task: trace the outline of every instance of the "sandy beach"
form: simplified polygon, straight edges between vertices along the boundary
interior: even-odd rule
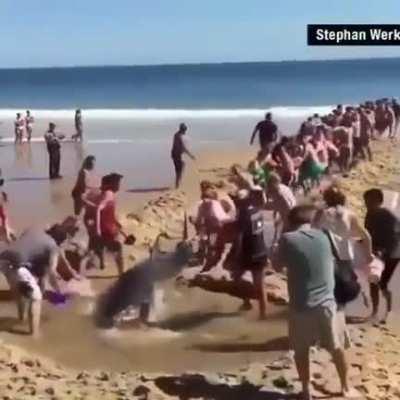
[[[112,284],[115,268],[110,266],[104,271],[95,271],[89,274],[90,279],[69,285],[69,291],[76,293],[66,306],[56,307],[46,303],[43,314],[42,337],[36,341],[24,334],[24,328],[16,323],[14,305],[6,301],[2,303],[0,326],[1,351],[0,388],[4,399],[34,398],[53,399],[90,399],[100,396],[112,399],[150,398],[208,398],[209,391],[216,398],[286,399],[285,394],[298,390],[298,382],[292,364],[287,358],[288,350],[286,320],[286,307],[271,304],[268,309],[269,319],[264,322],[257,321],[256,312],[238,313],[239,300],[229,296],[212,293],[196,288],[178,287],[173,279],[162,286],[164,297],[163,307],[156,319],[156,326],[144,331],[125,329],[100,330],[95,327],[92,316],[96,296]],[[238,146],[222,153],[214,149],[200,152],[195,164],[190,163],[181,192],[168,190],[133,192],[130,188],[132,176],[128,175],[121,194],[119,214],[127,231],[135,234],[138,239],[136,247],[126,247],[125,255],[129,266],[148,255],[148,249],[159,232],[165,231],[174,236],[181,231],[184,210],[190,210],[199,193],[198,185],[201,179],[209,179],[223,186],[228,184],[231,166],[238,163],[245,166],[254,153],[254,149]],[[389,328],[374,328],[369,325],[351,325],[355,345],[352,351],[352,381],[370,400],[400,398],[397,386],[399,373],[396,359],[399,343],[397,315]],[[70,193],[73,175],[78,167],[80,158],[74,144],[64,144],[65,157],[69,160],[66,179],[51,185],[46,179],[17,180],[11,177],[22,176],[27,167],[26,153],[8,171],[7,191],[11,194],[14,225],[21,229],[33,223],[56,221],[71,212]],[[374,163],[362,163],[340,182],[350,196],[351,205],[362,215],[361,195],[365,189],[374,186],[399,190],[399,143],[375,140],[374,144]],[[329,379],[334,373],[327,357],[320,356],[313,361],[318,370],[314,377],[316,393],[322,396],[338,390]],[[45,156],[41,144],[32,144],[35,161]],[[44,176],[44,168],[34,161],[33,175]],[[350,306],[349,315],[360,315],[360,303]],[[27,209],[25,196],[29,196],[31,208]],[[148,397],[143,395],[144,386],[150,390]],[[11,146],[7,150],[9,158],[14,156]],[[399,310],[399,298],[395,297],[395,308]],[[394,285],[400,280],[396,275]]]

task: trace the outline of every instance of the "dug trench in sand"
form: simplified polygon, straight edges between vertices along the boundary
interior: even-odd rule
[[[85,299],[76,299],[64,308],[47,310],[43,342],[33,343],[28,339],[6,334],[7,341],[13,342],[32,351],[49,356],[72,366],[84,366],[89,369],[132,369],[146,371],[161,371],[180,374],[183,367],[201,371],[235,371],[231,374],[178,377],[174,376],[141,378],[135,374],[112,372],[91,372],[80,374],[54,367],[56,372],[48,372],[53,366],[46,361],[42,381],[35,384],[28,381],[21,392],[26,393],[35,391],[46,396],[76,394],[90,396],[99,395],[110,389],[110,397],[142,395],[147,385],[151,397],[181,396],[183,391],[188,396],[206,396],[213,391],[223,398],[247,394],[257,398],[259,386],[266,386],[270,392],[297,390],[296,375],[288,360],[279,358],[275,363],[266,352],[284,350],[288,348],[282,334],[285,330],[285,316],[271,307],[270,320],[264,323],[255,322],[255,315],[236,315],[239,301],[223,296],[210,294],[196,289],[177,288],[173,282],[165,282],[165,294],[170,297],[165,302],[169,309],[159,320],[158,328],[152,328],[142,333],[135,331],[113,331],[106,335],[94,329],[91,315],[84,308]],[[392,362],[397,340],[396,336],[385,329],[370,328],[366,331],[354,329],[353,335],[358,353],[353,357],[354,382],[365,386],[372,398],[389,398],[395,390],[395,384],[375,394],[372,387],[384,382],[395,382],[396,369],[393,364],[390,371],[382,372]],[[129,215],[126,226],[137,236],[139,244],[152,243],[160,231],[170,231],[168,224],[171,218],[176,219],[176,231],[180,231],[186,198],[179,194],[168,194],[149,203],[142,215]],[[363,164],[356,168],[344,182],[351,182],[352,190],[356,190],[355,182],[366,180],[368,187],[376,185],[379,179],[388,172],[388,181],[399,171],[388,164],[381,165],[379,158],[396,157],[384,150],[390,146],[380,141],[374,148],[375,162],[364,169]],[[315,389],[323,393],[338,390],[334,381],[328,358],[318,355],[313,364],[316,368]],[[201,173],[203,178],[218,181],[218,186],[229,188],[230,168],[223,168],[219,154],[217,164],[211,165],[200,158],[201,167],[209,169],[220,168],[209,173]],[[15,350],[9,348],[9,357],[14,356],[16,361],[5,362],[5,370],[18,375],[20,370],[29,375],[29,368],[36,375],[37,364],[35,358],[26,360],[15,354]],[[87,293],[89,308],[93,305],[92,292],[104,292],[105,286],[99,279]],[[145,249],[138,246],[142,255],[135,249],[128,258],[128,266],[148,255]],[[65,338],[65,330],[70,326],[68,342],[81,343],[73,350]],[[60,386],[48,383],[54,375],[60,376]],[[379,333],[385,338],[385,345],[378,351]],[[5,390],[12,396],[17,387],[5,385]],[[165,357],[172,353],[174,357],[169,358],[169,365],[165,367]],[[373,182],[372,177],[375,169],[380,172]],[[104,279],[110,271],[97,274]],[[67,381],[76,380],[68,388]],[[354,198],[360,198],[361,188]],[[245,379],[248,384],[238,384]],[[86,383],[90,389],[82,388]],[[230,288],[221,288],[229,292]]]
[[[122,332],[118,337],[119,346],[113,345],[114,339],[99,339],[91,329],[91,319],[82,316],[82,308],[77,307],[78,318],[70,314],[72,307],[55,313],[48,310],[45,334],[46,345],[34,344],[31,340],[4,333],[2,339],[26,349],[29,353],[7,344],[1,346],[2,355],[0,381],[3,395],[13,399],[18,397],[41,396],[49,399],[57,396],[63,398],[78,396],[88,399],[100,396],[107,399],[140,397],[145,392],[150,399],[165,399],[180,396],[193,397],[217,394],[221,399],[248,396],[252,398],[286,398],[275,393],[297,390],[296,376],[291,361],[270,350],[286,349],[287,343],[280,337],[285,336],[285,322],[276,322],[273,317],[266,323],[254,322],[254,317],[229,317],[229,310],[234,310],[239,303],[220,296],[208,295],[202,291],[193,297],[186,291],[184,305],[181,297],[173,300],[172,305],[190,313],[194,319],[203,319],[204,329],[194,329],[193,335],[203,336],[203,341],[189,340],[184,333],[191,322],[188,318],[170,320],[161,325],[166,329],[175,329],[175,334],[147,332],[143,335],[128,333],[132,340],[128,341]],[[398,370],[398,338],[386,329],[352,327],[354,344],[352,359],[352,373],[356,385],[364,388],[370,399],[385,399],[396,398]],[[375,162],[366,167],[360,164],[342,184],[351,187],[352,203],[368,187],[377,185],[382,176],[388,182],[396,178],[399,168],[396,154],[398,147],[384,142],[374,143]],[[160,225],[165,231],[164,215],[174,213],[182,219],[183,212],[184,196],[175,194],[152,201],[141,214],[131,215],[127,220],[130,231],[135,233],[139,243],[147,242],[158,234]],[[316,392],[321,394],[338,390],[332,380],[333,372],[328,357],[320,355],[312,359]],[[211,172],[202,172],[204,179],[220,181],[229,174],[229,167],[239,155],[234,153],[217,162],[213,154],[201,155],[198,160],[202,167]],[[217,325],[216,320],[206,323],[205,319],[213,316],[194,312],[214,308],[214,318],[225,310],[226,316]],[[76,350],[63,345],[66,328],[70,340],[79,345]],[[43,355],[60,361],[75,368],[61,367],[46,359]],[[179,375],[188,370],[199,371],[198,375]],[[154,373],[114,372],[131,369]],[[168,357],[168,368],[165,367],[165,356],[172,353],[174,357]],[[187,350],[175,347],[178,340]],[[226,304],[222,307],[215,308],[221,301]],[[178,227],[173,232],[174,236],[180,233]],[[269,343],[265,336],[270,335],[271,339]],[[87,328],[90,332],[89,336],[84,333]],[[134,256],[140,258],[137,249]],[[41,355],[32,357],[31,352]],[[158,217],[151,209],[157,210]],[[143,348],[134,347],[139,343]],[[166,374],[156,373],[164,370]]]

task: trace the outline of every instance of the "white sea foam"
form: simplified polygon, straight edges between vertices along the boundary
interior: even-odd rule
[[[297,118],[309,116],[314,113],[325,114],[331,111],[333,106],[279,106],[263,109],[187,109],[91,109],[83,110],[84,119],[108,119],[115,120],[122,119],[145,120],[187,119],[207,119],[242,118],[260,118],[268,111],[273,113],[276,118]],[[71,119],[74,115],[74,110],[46,110],[40,109],[31,111],[36,118],[57,120],[58,119]],[[9,109],[0,109],[0,120],[3,119],[15,118],[16,112],[22,112],[25,110]]]

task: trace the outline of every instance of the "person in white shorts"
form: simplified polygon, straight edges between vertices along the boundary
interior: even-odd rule
[[[37,280],[30,271],[31,265],[29,264],[21,264],[14,266],[7,262],[2,262],[1,269],[7,280],[11,289],[14,293],[18,309],[18,316],[21,321],[25,321],[26,307],[28,310],[28,315],[29,333],[35,337],[39,336],[42,301],[43,296]]]

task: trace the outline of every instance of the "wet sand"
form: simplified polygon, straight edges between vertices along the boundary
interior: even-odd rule
[[[8,302],[3,302],[0,320],[0,340],[41,357],[48,358],[72,370],[135,371],[139,373],[168,374],[178,374],[189,371],[214,372],[228,372],[240,375],[240,371],[261,370],[260,366],[270,362],[287,351],[286,308],[271,306],[269,310],[270,318],[264,322],[256,321],[256,310],[243,314],[238,314],[239,301],[226,295],[215,294],[199,289],[190,289],[176,286],[173,280],[162,286],[165,291],[165,304],[155,326],[146,331],[127,329],[99,330],[94,326],[92,314],[95,296],[111,284],[115,269],[111,264],[106,271],[92,271],[97,277],[78,284],[76,289],[83,296],[75,296],[65,307],[59,308],[46,303],[43,315],[43,335],[37,342],[22,333],[25,328],[15,324],[15,308]],[[8,180],[6,189],[11,195],[14,215],[16,226],[23,228],[46,216],[46,221],[57,220],[69,213],[71,206],[69,194],[73,177],[80,162],[70,163],[67,172],[67,179],[53,184],[46,180],[32,181]],[[359,195],[369,186],[392,187],[397,181],[400,170],[398,159],[399,146],[385,142],[376,142],[374,146],[376,157],[374,164],[362,164],[343,181],[353,206],[359,206]],[[120,214],[129,231],[135,232],[139,238],[137,248],[127,248],[127,259],[132,264],[147,253],[145,237],[154,238],[161,225],[155,217],[152,224],[147,224],[145,217],[140,223],[131,216],[148,216],[154,200],[160,196],[160,192],[140,193],[130,193],[129,176],[121,194]],[[254,151],[238,148],[223,154],[211,151],[201,153],[196,163],[196,168],[190,164],[183,188],[184,194],[178,194],[187,208],[198,198],[198,184],[201,179],[224,180],[228,175],[228,169],[234,162],[246,165]],[[362,353],[367,356],[372,350],[372,343],[386,343],[389,339],[374,330],[368,333],[373,337],[362,344]],[[24,158],[11,172],[17,177],[28,167]],[[182,217],[181,207],[171,214],[170,220],[175,223]],[[360,315],[361,305],[356,303],[349,308],[349,314]],[[64,148],[68,155],[66,159],[73,160],[75,149],[69,144]],[[35,161],[35,174],[44,174],[44,166]],[[397,331],[398,319],[396,315],[392,327]],[[390,344],[388,352],[393,352],[398,344]],[[30,210],[26,206],[25,196],[29,196]],[[393,284],[397,286],[400,277],[396,274]],[[395,297],[396,309],[400,309],[398,296]],[[32,209],[40,204],[41,208],[32,213]],[[11,328],[15,333],[5,332]],[[147,211],[142,208],[147,203]]]

